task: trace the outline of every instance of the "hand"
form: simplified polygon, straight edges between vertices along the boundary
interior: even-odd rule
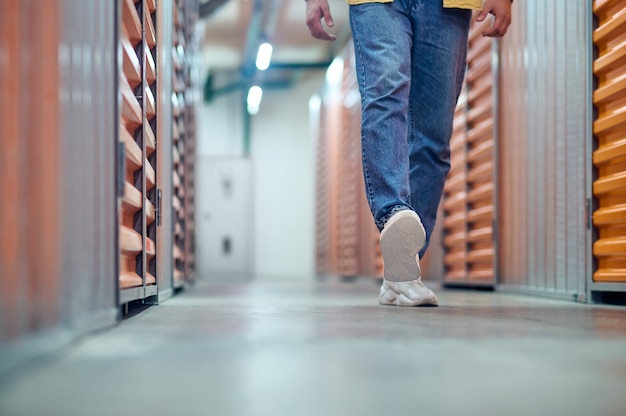
[[[312,36],[318,39],[323,40],[332,41],[336,39],[336,36],[327,32],[323,27],[321,21],[322,17],[324,19],[326,26],[333,27],[334,23],[330,11],[328,0],[306,0],[306,23]]]
[[[481,22],[491,13],[495,18],[493,25],[489,28],[483,31],[482,35],[486,37],[502,37],[506,33],[511,22],[511,0],[485,0],[483,8],[477,16],[475,20]]]

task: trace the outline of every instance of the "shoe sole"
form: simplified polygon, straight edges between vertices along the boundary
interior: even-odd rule
[[[431,306],[435,307],[439,305],[436,296],[430,297],[412,301],[407,297],[403,295],[398,295],[391,289],[389,289],[379,296],[379,305],[400,306],[412,307],[421,306]]]
[[[392,216],[381,233],[380,244],[384,265],[384,279],[396,282],[414,280],[420,277],[421,273],[419,265],[419,251],[424,247],[426,239],[425,231],[417,214],[410,210],[406,210]]]

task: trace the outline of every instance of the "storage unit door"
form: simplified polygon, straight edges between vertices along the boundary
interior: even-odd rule
[[[493,91],[495,80],[492,65],[492,40],[480,34],[491,23],[487,21],[482,23],[472,23],[469,36],[468,65],[464,90],[456,110],[453,134],[451,141],[451,169],[444,193],[444,217],[445,283],[478,286],[492,286],[495,282],[495,246],[494,242],[495,192],[495,137]]]
[[[329,266],[330,247],[329,240],[329,199],[328,188],[329,190],[328,142],[324,127],[326,122],[326,110],[321,101],[320,96],[316,96],[311,100],[310,111],[311,117],[312,135],[316,141],[316,174],[315,197],[315,251],[315,267],[316,273],[322,275],[330,273]]]
[[[596,142],[596,149],[593,154],[593,162],[598,176],[593,183],[593,193],[597,202],[597,208],[593,216],[593,222],[598,232],[598,238],[592,247],[598,265],[593,275],[593,282],[616,283],[626,283],[626,29],[626,0],[595,0],[593,6],[598,25],[593,34],[593,39],[597,52],[597,57],[593,64],[593,71],[597,81],[597,87],[593,94],[593,102],[597,111],[597,116],[593,124],[593,130]],[[611,289],[611,285],[595,285],[592,289]],[[621,291],[626,291],[626,285],[614,286]]]
[[[173,274],[175,287],[180,287],[187,282],[191,281],[195,272],[195,184],[194,180],[195,164],[195,116],[190,66],[191,54],[189,47],[192,43],[193,29],[197,15],[197,7],[187,0],[174,0],[173,5],[173,45],[171,53],[173,60],[173,76],[172,80],[173,90],[171,94],[172,109],[173,165],[172,173],[173,193],[172,197],[174,238],[173,249],[174,269]]]
[[[342,52],[341,56],[333,64],[333,68],[340,70],[341,78],[327,78],[319,109],[312,107],[310,112],[315,120],[313,133],[318,139],[317,151],[316,222],[317,226],[316,243],[317,273],[329,275],[383,277],[383,264],[379,244],[379,235],[367,202],[363,177],[361,145],[361,110],[359,89],[354,66],[354,51],[350,43]]]
[[[512,23],[506,36],[500,40],[499,54],[498,135],[498,288],[526,291],[570,299],[585,299],[586,282],[590,273],[590,228],[587,222],[591,180],[590,129],[591,62],[590,39],[591,2],[584,0],[526,0],[513,3]]]
[[[466,116],[467,92],[465,85],[456,108],[453,131],[450,143],[450,152],[451,168],[445,185],[442,206],[443,217],[439,220],[443,222],[444,278],[445,282],[463,282],[467,280],[468,237],[467,228],[467,136]],[[429,251],[434,250],[430,246]]]
[[[121,203],[120,216],[120,303],[155,295],[157,287],[145,288],[156,285],[156,270],[155,255],[157,194],[156,189],[156,101],[156,69],[155,65],[156,43],[155,21],[156,3],[152,0],[122,0],[120,39],[123,59],[120,80],[121,95],[120,140],[125,150],[125,174],[124,195]]]
[[[349,48],[343,51],[343,61],[342,82],[340,88],[340,93],[343,100],[339,101],[342,126],[338,136],[339,156],[337,160],[337,175],[336,179],[339,185],[338,198],[338,274],[344,276],[354,276],[358,274],[358,211],[357,207],[358,187],[362,181],[359,176],[360,154],[360,130],[355,130],[353,122],[355,118],[352,105],[348,106],[348,94],[358,88],[355,74],[352,69],[353,65],[352,56]]]

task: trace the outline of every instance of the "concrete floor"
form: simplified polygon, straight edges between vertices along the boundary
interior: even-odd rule
[[[108,331],[88,337],[57,356],[29,368],[3,384],[0,393],[0,415],[224,415],[586,415],[626,415],[626,308],[590,306],[558,301],[496,293],[465,291],[439,291],[440,308],[402,308],[377,306],[377,286],[370,281],[358,283],[277,281],[229,284],[211,284],[203,282],[156,307],[149,308]]]

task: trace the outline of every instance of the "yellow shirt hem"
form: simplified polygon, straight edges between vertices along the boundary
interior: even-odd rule
[[[461,8],[468,9],[481,10],[483,5],[483,0],[443,0],[443,7],[448,8]],[[393,0],[347,0],[348,4],[353,5],[377,2],[381,3],[385,3],[395,1]]]

